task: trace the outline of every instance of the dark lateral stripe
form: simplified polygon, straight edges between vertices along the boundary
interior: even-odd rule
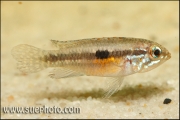
[[[112,57],[113,56],[122,57],[120,56],[133,55],[137,55],[146,54],[147,52],[148,51],[140,50],[132,50],[134,51],[130,50],[126,50],[122,51],[112,51],[110,55]]]
[[[51,53],[47,55],[44,56],[42,60],[45,62],[49,61],[52,62],[60,61],[69,60],[76,60],[85,59],[89,60],[94,59],[106,59],[110,57],[122,57],[128,55],[137,55],[146,54],[147,52],[148,51],[140,50],[133,50],[135,51],[129,50],[117,51],[117,50],[110,52],[107,50],[102,51],[104,50],[99,51],[101,50],[97,50],[96,53],[79,53],[63,54],[58,54],[56,55],[52,53],[51,55]]]
[[[79,53],[65,54],[58,54],[56,55],[52,53],[53,54],[50,53],[49,55],[45,55],[43,59],[44,62],[50,61],[51,62],[61,61],[68,60],[73,60],[88,59],[88,60],[91,59],[95,59],[96,58],[94,53]]]
[[[132,54],[133,55],[137,55],[146,54],[147,52],[148,51],[140,50],[134,50]]]

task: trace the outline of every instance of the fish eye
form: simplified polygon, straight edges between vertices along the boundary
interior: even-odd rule
[[[157,58],[161,55],[161,51],[162,52],[160,48],[156,46],[155,46],[153,47],[152,48],[151,55],[153,58]]]

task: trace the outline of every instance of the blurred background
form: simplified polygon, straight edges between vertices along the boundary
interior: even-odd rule
[[[90,1],[85,2],[81,1],[74,2],[70,1],[52,1],[40,2],[36,1],[32,2],[20,1],[3,1],[1,4],[1,106],[35,106],[40,103],[43,104],[64,106],[68,105],[72,106],[78,102],[77,106],[82,107],[82,113],[77,115],[49,115],[37,114],[33,115],[1,114],[1,118],[165,118],[179,118],[179,67],[179,15],[179,1],[172,1],[174,2],[166,1],[159,2],[155,1],[114,1],[110,2]],[[99,97],[99,98],[94,95],[99,87],[101,87],[101,82],[100,78],[91,78],[86,77],[70,78],[70,82],[66,80],[53,80],[47,77],[46,71],[28,75],[24,75],[16,69],[16,62],[11,55],[11,49],[18,44],[28,44],[45,49],[51,39],[60,40],[72,40],[88,38],[94,38],[96,37],[133,37],[149,39],[155,41],[156,41],[164,46],[170,51],[172,58],[155,70],[128,78],[126,82],[128,86],[138,85],[143,82],[147,81],[151,83],[156,87],[163,86],[167,87],[169,84],[173,86],[173,90],[168,90],[163,87],[162,91],[157,93],[155,89],[155,96],[151,93],[151,89],[148,89],[151,95],[146,98],[142,97],[147,93],[140,95],[140,99],[129,99],[129,97],[123,96],[125,101],[121,101],[117,95],[108,101],[105,101]],[[164,107],[161,103],[166,96],[173,98],[173,102],[171,105]],[[142,102],[147,105],[146,110],[141,106],[137,111],[137,109]],[[155,106],[152,114],[152,105]],[[138,96],[138,92],[132,93]],[[60,93],[64,90],[64,95]],[[127,95],[132,96],[131,92]],[[73,87],[79,85],[76,89]],[[110,107],[112,110],[107,111]],[[147,110],[147,113],[142,113]],[[69,93],[65,91],[72,91]],[[158,81],[158,86],[156,86]]]

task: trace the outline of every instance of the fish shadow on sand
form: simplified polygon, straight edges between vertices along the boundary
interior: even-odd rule
[[[39,100],[42,99],[47,98],[48,100],[55,99],[53,98],[59,99],[57,100],[63,99],[71,101],[94,100],[92,99],[100,100],[104,100],[104,101],[108,100],[116,102],[130,100],[137,100],[142,98],[144,99],[149,98],[154,96],[158,96],[167,92],[169,92],[173,90],[173,88],[167,85],[163,86],[147,85],[141,85],[141,84],[133,87],[129,86],[126,86],[124,87],[116,93],[111,96],[112,97],[107,98],[103,98],[105,90],[101,89],[94,90],[88,91],[82,91],[84,92],[69,90],[63,91],[63,90],[59,92],[52,93],[48,92],[39,92],[35,94],[31,95],[31,97],[37,97],[35,98]]]

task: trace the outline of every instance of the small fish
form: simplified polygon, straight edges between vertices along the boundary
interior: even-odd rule
[[[108,77],[113,78],[111,83],[106,91],[105,95],[106,99],[119,90],[125,76],[130,75],[135,73],[139,73],[146,72],[155,68],[167,60],[171,58],[171,55],[166,48],[159,44],[155,42],[144,39],[137,38],[115,37],[105,37],[101,38],[96,38],[86,39],[67,41],[63,41],[51,40],[54,46],[58,47],[58,50],[43,50],[29,45],[23,44],[16,46],[12,49],[12,55],[18,62],[17,66],[19,70],[26,73],[30,73],[37,72],[46,68],[51,67],[55,68],[49,76],[56,79],[61,78],[65,78],[69,77],[86,75],[89,76],[95,76]]]

